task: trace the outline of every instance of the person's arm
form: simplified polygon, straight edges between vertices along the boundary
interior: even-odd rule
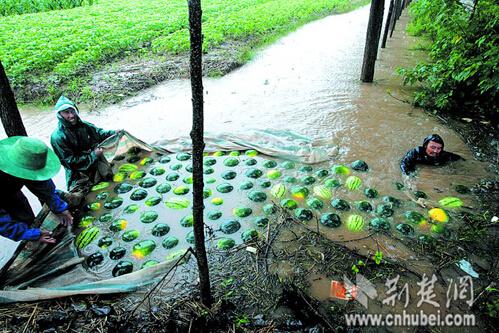
[[[71,170],[84,171],[88,170],[93,164],[97,161],[98,157],[95,151],[91,151],[90,153],[82,152],[75,152],[66,144],[62,138],[51,136],[51,144],[55,152],[61,161],[68,165]]]
[[[445,151],[445,157],[446,161],[450,161],[465,160],[463,157],[457,154],[451,152]]]
[[[408,175],[415,171],[415,169],[417,161],[417,149],[415,148],[407,152],[403,158],[400,165],[401,170],[404,175]]]
[[[42,234],[40,229],[36,228],[29,228],[27,224],[19,221],[14,221],[9,214],[2,209],[0,209],[0,235],[15,241],[25,240],[34,241],[39,240]]]
[[[68,204],[64,201],[61,198],[56,190],[55,185],[51,179],[46,181],[26,181],[25,184],[28,189],[39,199],[42,204],[46,204],[53,213],[58,214],[62,213],[68,209]]]

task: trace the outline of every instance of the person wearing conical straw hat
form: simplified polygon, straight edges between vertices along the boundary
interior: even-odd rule
[[[55,243],[56,239],[52,237],[52,233],[38,228],[29,227],[34,222],[35,216],[28,202],[21,190],[25,185],[39,200],[42,204],[46,204],[52,212],[60,218],[62,224],[67,226],[72,224],[73,218],[68,209],[68,204],[61,199],[51,178],[57,174],[60,168],[60,163],[54,152],[38,139],[21,136],[13,136],[0,141],[0,181],[2,185],[0,193],[0,235],[15,241],[23,240],[38,241],[45,243]]]

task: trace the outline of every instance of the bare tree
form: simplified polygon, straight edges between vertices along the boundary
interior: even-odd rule
[[[3,66],[0,60],[0,118],[4,127],[7,136],[27,136],[27,133],[23,123],[16,103],[15,98]]]
[[[202,24],[201,19],[202,15],[201,4],[201,0],[188,0],[189,9],[190,53],[190,69],[192,96],[193,114],[193,125],[190,135],[192,140],[193,170],[193,212],[194,224],[195,250],[199,273],[201,301],[206,307],[211,307],[212,302],[208,263],[205,246],[203,211],[203,170],[204,130],[203,89],[202,76]]]

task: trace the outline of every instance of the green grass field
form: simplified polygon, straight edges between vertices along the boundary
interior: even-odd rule
[[[0,17],[0,57],[14,90],[22,89],[32,84],[53,85],[47,91],[55,94],[58,90],[58,85],[65,84],[79,90],[91,72],[102,66],[131,55],[146,57],[151,54],[176,54],[188,52],[189,46],[187,0],[100,0],[91,6],[31,14]],[[208,51],[228,40],[244,40],[250,38],[268,42],[274,36],[281,36],[305,23],[331,14],[351,10],[368,1],[361,0],[202,0],[203,18],[204,50]]]

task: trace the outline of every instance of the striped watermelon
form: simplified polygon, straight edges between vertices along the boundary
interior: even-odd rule
[[[123,164],[119,167],[118,171],[121,172],[125,173],[132,172],[138,169],[137,165],[126,163],[124,164]]]
[[[318,197],[326,200],[330,200],[332,198],[332,194],[331,190],[327,187],[323,185],[319,185],[314,187],[313,190],[314,195]]]
[[[138,238],[140,234],[138,230],[127,230],[122,236],[122,240],[126,242],[130,242]]]
[[[276,184],[270,191],[272,196],[276,198],[281,199],[286,193],[286,189],[285,185],[281,184]]]
[[[144,171],[140,170],[135,170],[137,171],[132,172],[129,176],[130,179],[134,180],[144,178],[146,174]]]
[[[171,198],[165,201],[165,205],[169,208],[175,209],[178,210],[187,208],[190,205],[190,201],[186,199],[178,198]]]
[[[439,203],[442,207],[447,208],[457,208],[462,206],[463,204],[462,200],[456,197],[446,197],[439,200]]]
[[[94,226],[85,229],[76,237],[75,244],[78,249],[81,249],[85,247],[89,244],[94,240],[96,239],[100,232],[100,228]]]
[[[349,176],[346,181],[345,186],[350,190],[355,190],[359,188],[361,186],[362,182],[360,178],[356,176]]]
[[[357,232],[362,231],[362,230],[364,226],[364,221],[361,215],[350,215],[347,220],[347,223],[346,223],[348,230],[352,231],[353,232]]]
[[[92,192],[101,190],[106,188],[110,186],[110,183],[108,182],[103,182],[99,183],[93,186],[91,189]]]
[[[120,182],[124,181],[124,179],[129,175],[125,172],[119,172],[115,174],[114,174],[113,178],[113,182]]]
[[[350,174],[350,169],[344,165],[333,165],[331,169],[332,173],[337,174],[347,175]]]

